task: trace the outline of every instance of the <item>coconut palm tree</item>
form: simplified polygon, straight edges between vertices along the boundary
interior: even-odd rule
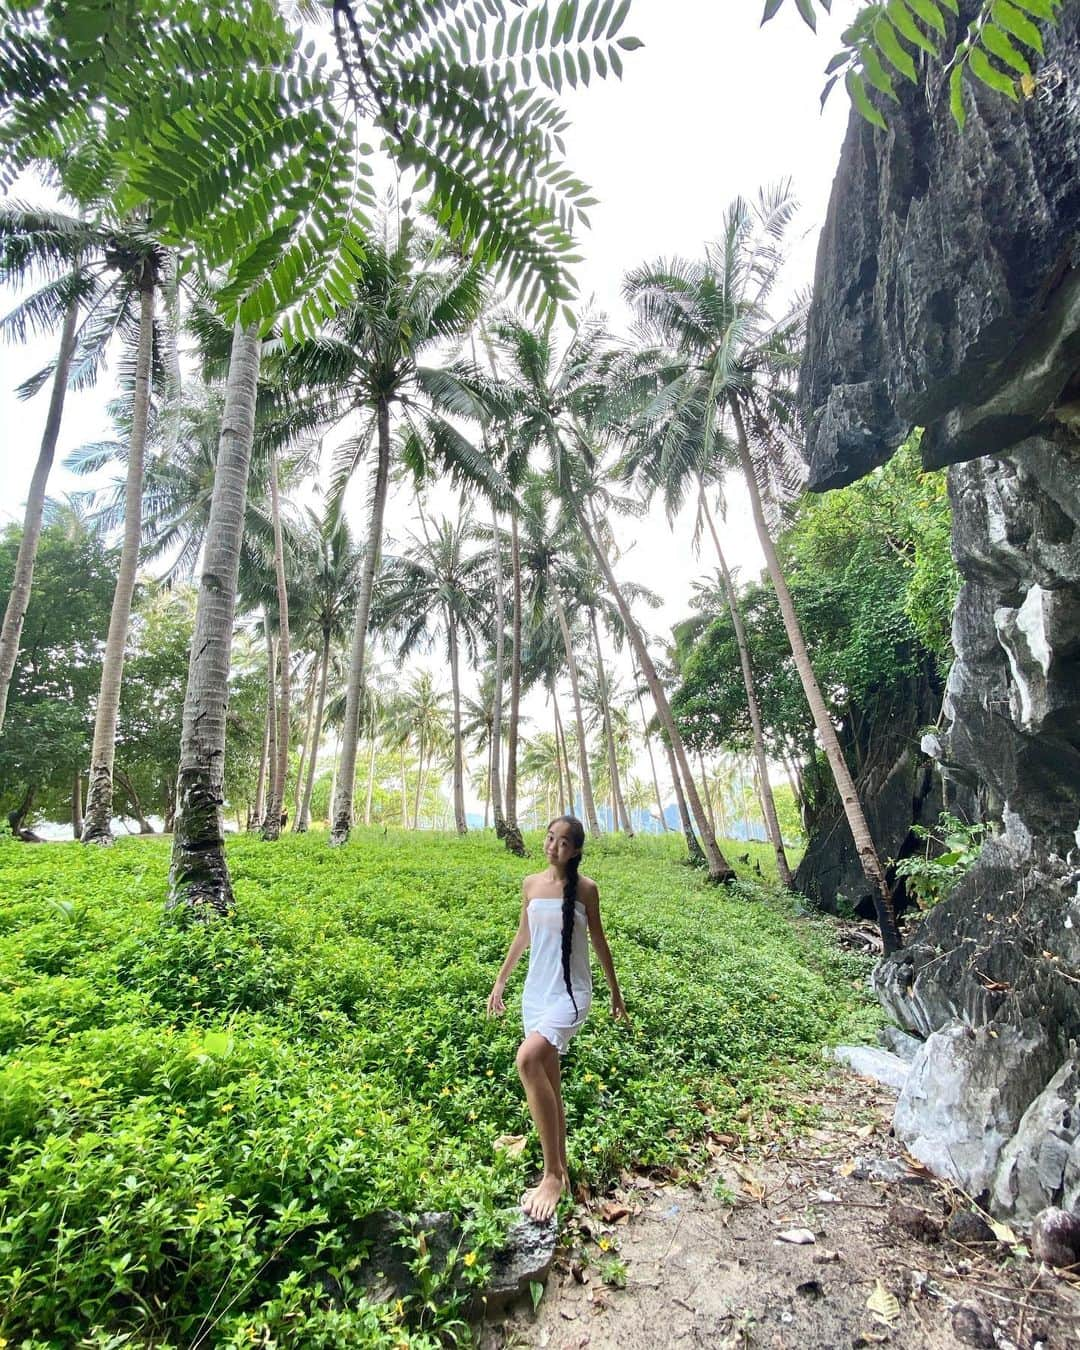
[[[359,430],[338,448],[332,472],[332,501],[338,505],[347,485],[374,444],[375,461],[370,494],[370,514],[353,633],[336,799],[333,807],[331,843],[346,842],[351,824],[359,710],[372,591],[382,544],[383,523],[395,444],[391,435],[392,412],[399,412],[408,430],[395,445],[418,480],[443,470],[460,480],[482,484],[493,492],[501,491],[501,481],[480,451],[443,414],[475,415],[476,406],[442,368],[420,364],[424,353],[461,339],[482,308],[483,286],[479,270],[467,264],[440,238],[422,238],[406,218],[396,238],[371,242],[363,275],[352,302],[339,311],[317,338],[294,345],[276,363],[276,379],[288,393],[281,412],[310,423],[335,424],[350,416],[359,417]]]
[[[498,751],[497,738],[501,736],[506,710],[502,682],[497,676],[497,661],[483,667],[479,673],[479,684],[476,696],[464,696],[463,701],[463,735],[472,745],[475,752],[484,757],[486,768],[481,776],[483,780],[482,793],[485,799],[484,829],[487,828],[489,814],[493,806],[498,808]],[[499,587],[496,570],[493,566],[496,595]],[[498,624],[498,603],[493,623]],[[497,699],[503,697],[503,708],[499,708]],[[498,814],[495,815],[498,838]],[[502,831],[505,835],[505,820]]]
[[[561,639],[563,667],[570,682],[578,755],[578,767],[585,823],[594,838],[601,833],[595,808],[585,732],[579,665],[575,648],[580,646],[580,601],[578,583],[583,571],[580,556],[580,537],[571,518],[555,509],[544,481],[535,475],[528,483],[522,496],[519,514],[521,529],[521,564],[530,628],[538,632],[545,619],[553,622]],[[553,668],[550,672],[553,690],[558,670]]]
[[[453,743],[448,704],[450,695],[436,688],[431,672],[421,670],[402,688],[394,702],[391,719],[397,744],[413,741],[417,752],[417,779],[412,817],[412,829],[419,829],[421,805],[424,799],[425,777],[434,763],[439,762],[445,765],[444,757],[451,748]]]
[[[798,311],[777,322],[767,308],[783,262],[782,240],[796,209],[788,185],[783,184],[760,195],[756,205],[737,198],[726,211],[721,239],[698,262],[662,261],[634,270],[626,279],[623,292],[637,313],[642,337],[654,339],[667,354],[665,379],[645,417],[689,424],[688,444],[696,468],[723,453],[722,430],[728,417],[734,430],[731,441],[749,493],[754,521],[801,681],[870,887],[886,953],[901,945],[888,882],[812,665],[766,517],[766,508],[791,489],[796,458],[789,448],[796,424],[794,378],[800,356],[802,318]]]
[[[255,410],[262,342],[257,326],[235,327],[212,501],[203,558],[184,709],[168,905],[187,905],[200,917],[229,913],[234,903],[225,856],[221,816],[229,667],[251,454],[254,438]]]
[[[506,318],[494,328],[494,339],[515,399],[515,428],[524,443],[547,453],[553,485],[566,511],[573,515],[616,604],[639,663],[647,679],[657,712],[684,777],[686,793],[702,840],[712,881],[732,880],[735,874],[719,848],[692,778],[682,739],[642,634],[617,583],[608,556],[605,533],[596,520],[593,498],[601,492],[597,474],[598,454],[608,430],[610,400],[608,378],[611,362],[606,331],[601,321],[582,320],[561,358],[557,355],[550,330],[536,331],[520,319]]]
[[[310,825],[310,809],[325,713],[333,647],[345,640],[348,619],[355,605],[363,554],[354,544],[345,517],[317,516],[309,510],[306,528],[297,537],[296,553],[298,562],[297,586],[302,598],[300,620],[302,640],[314,650],[319,677],[314,716],[309,737],[306,779],[292,828],[299,833],[307,831]]]
[[[451,678],[453,709],[453,793],[455,826],[459,834],[466,834],[460,657],[462,646],[474,662],[483,630],[491,611],[491,564],[488,555],[472,547],[478,539],[468,507],[457,520],[436,517],[421,537],[411,534],[407,550],[386,563],[372,617],[381,631],[395,634],[401,658],[420,646],[429,646],[440,636],[445,643]]]
[[[138,481],[144,444],[154,343],[154,292],[166,269],[166,252],[137,225],[97,221],[13,203],[0,208],[0,280],[15,284],[42,283],[0,322],[0,335],[24,342],[28,333],[60,329],[59,355],[20,387],[20,394],[28,398],[52,378],[50,405],[26,507],[20,552],[0,636],[0,729],[29,597],[47,483],[58,438],[66,389],[93,384],[117,334],[131,351],[120,371],[132,390],[131,477]],[[107,839],[111,802],[111,770],[122,667],[138,549],[138,522],[134,512],[127,526],[98,704],[86,827],[92,827],[91,837]]]

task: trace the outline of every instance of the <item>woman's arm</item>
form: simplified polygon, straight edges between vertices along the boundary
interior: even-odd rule
[[[487,1000],[487,1012],[489,1016],[505,1013],[503,994],[507,981],[530,942],[530,934],[527,911],[528,901],[525,896],[523,887],[523,899],[518,928],[511,943],[506,957],[499,971]]]
[[[604,932],[600,913],[598,888],[593,882],[582,879],[580,888],[587,915],[589,936],[611,993],[612,1015],[617,1019],[628,1021],[627,1011],[622,997],[609,946]]]

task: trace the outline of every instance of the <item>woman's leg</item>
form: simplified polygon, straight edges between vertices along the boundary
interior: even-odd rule
[[[522,1205],[526,1213],[541,1222],[554,1214],[564,1186],[564,1164],[560,1154],[560,1135],[562,1115],[561,1095],[552,1087],[551,1060],[555,1061],[553,1072],[558,1073],[558,1051],[540,1033],[532,1032],[522,1042],[517,1054],[517,1068],[525,1090],[530,1113],[539,1134],[544,1164],[544,1172],[540,1185],[526,1194]]]
[[[567,1158],[567,1136],[564,1104],[561,1093],[561,1058],[557,1052],[550,1060],[545,1061],[550,1082],[556,1098],[558,1110],[559,1155],[564,1184],[568,1190],[570,1183]]]

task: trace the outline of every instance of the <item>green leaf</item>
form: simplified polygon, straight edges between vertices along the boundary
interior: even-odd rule
[[[881,114],[873,105],[870,100],[865,83],[858,71],[850,68],[845,79],[845,84],[854,105],[862,117],[874,126],[886,131],[886,124]]]
[[[973,73],[983,83],[1015,101],[1019,101],[1014,80],[993,66],[986,54],[981,47],[973,46],[967,60]]]
[[[929,27],[934,29],[941,37],[946,35],[946,26],[945,21],[935,0],[905,0],[909,9]]]
[[[631,0],[622,0],[617,9],[607,29],[606,36],[609,41],[613,39],[621,28],[629,12]]]
[[[1006,0],[996,0],[991,8],[991,17],[996,24],[1029,47],[1042,54],[1044,50],[1040,30],[1017,7]]]
[[[951,73],[949,83],[950,109],[958,128],[962,130],[966,122],[966,110],[964,101],[963,82],[963,63],[957,63]]]
[[[1016,4],[1025,11],[1039,18],[1052,23],[1056,21],[1057,0],[1016,0]]]
[[[875,49],[868,45],[861,49],[863,68],[866,78],[873,87],[894,101],[899,102],[894,87],[893,82],[883,67]]]
[[[785,0],[766,0],[761,21],[762,26],[774,18]]]
[[[938,55],[938,48],[923,32],[915,22],[903,0],[889,0],[887,7],[887,15],[900,34],[920,50],[934,56]]]
[[[839,79],[839,74],[834,74],[827,80],[820,96],[820,105],[823,108],[833,88]]]
[[[917,74],[912,58],[900,42],[894,29],[886,18],[882,17],[875,22],[873,30],[874,37],[882,54],[901,75],[913,83],[917,83]]]
[[[814,0],[796,0],[796,5],[799,12],[805,23],[810,27],[812,31],[816,32],[816,12],[814,6]]]
[[[980,39],[989,52],[1020,75],[1030,75],[1030,67],[1027,61],[1002,30],[992,23],[987,23],[981,30]]]

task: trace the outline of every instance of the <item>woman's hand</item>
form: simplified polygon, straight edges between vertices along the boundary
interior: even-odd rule
[[[504,1014],[506,1010],[503,995],[505,986],[503,981],[497,979],[494,984],[487,1000],[486,1009],[488,1017]]]
[[[620,993],[612,996],[611,1007],[612,1015],[615,1020],[623,1022],[629,1027],[630,1021],[624,1001]]]

